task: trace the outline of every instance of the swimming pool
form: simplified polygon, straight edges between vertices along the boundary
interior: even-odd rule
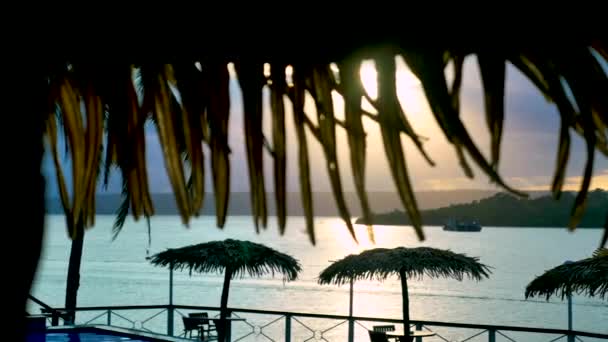
[[[87,326],[72,326],[48,327],[46,331],[36,332],[32,332],[28,334],[27,342],[97,342],[173,342],[189,341],[190,340],[134,330],[100,325],[91,325]]]

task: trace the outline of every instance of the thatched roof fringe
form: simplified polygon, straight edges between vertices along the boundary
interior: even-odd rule
[[[318,283],[342,285],[348,283],[352,280],[377,280],[382,281],[391,276],[399,275],[403,270],[408,278],[421,278],[425,276],[432,278],[444,277],[462,280],[466,277],[476,280],[480,280],[491,273],[489,267],[480,263],[478,258],[456,253],[451,251],[425,247],[411,248],[400,247],[392,249],[378,248],[365,251],[356,255],[350,255],[333,263],[320,273]]]
[[[228,132],[229,95],[227,63],[234,61],[244,99],[246,138],[252,208],[255,226],[267,224],[267,200],[264,186],[262,157],[265,150],[275,159],[274,172],[276,201],[283,204],[285,197],[285,167],[284,112],[281,99],[286,95],[292,102],[298,140],[300,181],[309,237],[315,243],[307,143],[304,133],[307,129],[322,146],[337,207],[351,232],[349,211],[344,200],[336,153],[335,130],[344,129],[348,132],[351,167],[364,216],[370,215],[365,186],[365,133],[360,120],[365,115],[373,117],[379,124],[394,185],[420,239],[424,239],[418,207],[409,178],[400,135],[404,134],[413,139],[418,149],[432,165],[431,159],[396,98],[394,56],[401,56],[420,81],[433,113],[446,137],[453,146],[465,174],[473,177],[466,155],[494,182],[508,191],[521,196],[525,194],[509,186],[498,173],[504,116],[505,64],[510,63],[527,76],[543,95],[557,106],[560,115],[561,129],[552,189],[555,197],[560,197],[569,156],[570,137],[572,133],[582,136],[587,144],[587,159],[581,188],[571,214],[570,228],[575,229],[583,214],[596,150],[608,157],[608,79],[600,63],[608,63],[605,41],[597,41],[591,47],[503,49],[407,49],[397,46],[368,51],[365,55],[348,55],[334,64],[313,64],[285,59],[272,59],[265,73],[263,62],[244,59],[182,60],[164,64],[131,65],[78,63],[57,66],[49,72],[49,119],[54,119],[58,107],[72,158],[73,198],[62,198],[68,215],[74,222],[82,216],[88,226],[92,226],[95,209],[93,191],[99,176],[100,151],[106,148],[105,171],[116,166],[122,174],[134,218],[154,215],[146,170],[143,125],[150,119],[156,125],[161,142],[165,163],[182,220],[185,225],[201,211],[205,176],[201,142],[209,146],[218,226],[223,227],[226,218],[231,173],[229,159]],[[459,104],[462,63],[466,56],[477,56],[483,84],[488,131],[491,137],[490,160],[483,155],[460,119]],[[373,58],[377,64],[379,93],[377,99],[370,99],[356,78],[363,56]],[[272,94],[273,138],[263,136],[261,119],[261,88],[269,85]],[[331,96],[334,91],[344,97],[346,109],[345,123],[334,119]],[[317,126],[303,112],[303,92],[312,94],[319,117]],[[283,233],[288,213],[284,205],[278,205],[279,226]],[[452,84],[447,83],[444,70],[450,61],[455,67],[455,78]],[[362,98],[368,98],[378,114],[368,113],[361,108]],[[52,144],[57,144],[54,126],[48,125]],[[607,233],[600,244],[606,244]],[[288,67],[292,75],[285,75]]]
[[[526,288],[525,294],[526,298],[538,296],[544,296],[547,300],[552,296],[558,296],[563,300],[568,294],[584,294],[588,296],[597,296],[601,298],[607,298],[608,290],[608,249],[599,249],[594,252],[592,257],[566,264],[560,265],[546,272],[532,281]]]
[[[207,273],[222,272],[229,268],[233,278],[241,277],[247,274],[253,277],[258,277],[268,273],[274,276],[276,272],[282,274],[285,281],[294,281],[301,270],[301,264],[293,257],[257,243],[228,239],[223,241],[214,241],[163,251],[152,256],[151,263],[158,266],[169,267],[179,270],[188,269],[190,273],[194,272]]]

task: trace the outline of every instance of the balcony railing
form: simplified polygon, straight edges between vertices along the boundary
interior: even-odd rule
[[[318,314],[233,308],[228,309],[232,316],[246,318],[246,321],[234,321],[230,341],[329,341],[369,341],[368,331],[373,325],[390,323],[396,325],[404,323],[397,319]],[[411,328],[417,330],[426,330],[436,332],[434,337],[416,338],[416,342],[444,341],[448,342],[483,341],[495,342],[500,341],[527,341],[551,342],[555,341],[576,342],[608,341],[608,334],[604,334],[572,330],[511,326],[474,324],[445,322],[411,320]],[[214,307],[179,305],[144,305],[140,306],[113,306],[77,307],[76,324],[103,324],[171,335],[183,335],[183,327],[181,317],[195,311],[207,311],[212,316],[219,316],[219,308]],[[65,309],[52,309],[62,313]]]

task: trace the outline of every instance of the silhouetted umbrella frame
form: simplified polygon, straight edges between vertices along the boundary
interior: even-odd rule
[[[290,256],[263,245],[247,241],[229,239],[222,241],[213,241],[164,251],[151,256],[151,264],[158,266],[171,267],[178,270],[188,268],[190,272],[194,271],[202,273],[224,272],[224,280],[221,299],[220,320],[224,321],[227,316],[227,306],[230,280],[234,278],[248,274],[253,277],[268,274],[283,273],[283,281],[292,281],[296,279],[301,269],[299,262],[294,258]],[[218,329],[218,340],[221,341],[225,338],[224,329]]]
[[[545,296],[548,301],[551,296],[559,296],[562,300],[573,293],[584,294],[591,297],[607,298],[608,290],[608,249],[603,248],[596,251],[592,257],[573,262],[560,265],[549,270],[536,278],[527,285],[525,293],[526,298],[538,296]]]
[[[455,253],[448,250],[444,250],[427,247],[408,248],[398,247],[393,249],[377,248],[368,250],[356,255],[350,255],[333,263],[319,274],[319,284],[332,284],[341,285],[363,279],[384,281],[389,275],[398,275],[401,281],[403,306],[404,331],[409,331],[409,303],[407,281],[407,277],[414,277],[421,278],[425,275],[432,278],[440,277],[453,278],[461,281],[467,274],[471,279],[480,280],[484,277],[489,277],[489,267],[478,262],[478,258]]]

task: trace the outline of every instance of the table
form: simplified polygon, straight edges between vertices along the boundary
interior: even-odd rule
[[[246,319],[245,318],[235,317],[226,317],[225,319],[227,322],[226,330],[226,334],[227,340],[231,341],[230,340],[231,336],[231,330],[232,322],[235,321],[246,321]],[[199,320],[200,324],[209,324],[209,321],[213,321],[213,322],[217,330],[217,325],[219,324],[220,318],[208,317],[196,317],[197,320]]]
[[[41,308],[41,313],[46,316],[51,318],[51,325],[54,326],[58,326],[59,324],[59,318],[63,318],[64,322],[69,321],[65,318],[67,318],[69,311],[67,310],[59,310],[53,309]]]
[[[435,336],[436,334],[435,332],[427,331],[416,330],[414,331],[409,331],[409,337],[419,338]],[[389,338],[393,338],[404,337],[405,335],[401,333],[402,334],[398,334],[394,332],[387,332],[386,335]]]

